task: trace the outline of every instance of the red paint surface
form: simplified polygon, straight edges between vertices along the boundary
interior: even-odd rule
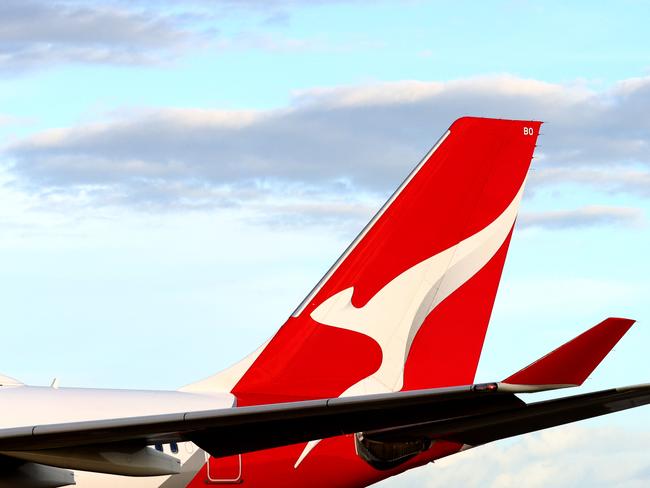
[[[374,340],[357,333],[316,323],[309,314],[328,297],[354,286],[353,305],[361,307],[391,280],[413,266],[478,232],[494,221],[510,204],[525,179],[541,123],[471,118],[461,118],[451,126],[449,136],[300,314],[286,322],[233,390],[239,406],[330,397],[336,397],[352,385],[375,372],[381,364],[381,350]],[[499,251],[485,267],[432,311],[417,334],[405,365],[405,390],[472,383],[477,366],[509,243],[509,237]],[[253,487],[361,487],[457,451],[462,447],[455,443],[437,442],[429,450],[393,471],[377,471],[357,457],[351,435],[323,440],[295,470],[293,466],[306,444],[290,446],[243,455],[243,485]],[[205,467],[189,486],[201,486],[206,480]],[[524,135],[524,128],[531,127],[535,135]]]
[[[634,320],[619,318],[608,318],[584,333],[506,379],[504,383],[523,385],[581,385],[635,322]]]
[[[422,389],[472,384],[475,376],[497,290],[510,240],[510,235],[492,260],[479,272],[431,312],[416,336],[405,366],[404,390]]]

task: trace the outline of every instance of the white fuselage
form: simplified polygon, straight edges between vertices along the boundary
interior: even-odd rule
[[[145,416],[149,416],[232,408],[236,402],[232,394],[226,393],[199,393],[168,391],[153,391],[40,387],[20,385],[0,386],[0,429],[11,429],[18,433],[38,435],[40,426]],[[162,445],[164,452],[181,460],[181,474],[173,476],[132,477],[75,471],[76,485],[83,488],[119,487],[134,487],[143,488],[165,486],[186,486],[183,481],[196,474],[198,468],[205,463],[205,453],[191,442],[178,443],[178,452],[172,452],[170,445]]]

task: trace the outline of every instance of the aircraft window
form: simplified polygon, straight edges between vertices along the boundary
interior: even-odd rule
[[[177,454],[179,451],[178,444],[175,442],[171,442],[170,444],[170,448],[172,453]]]
[[[155,449],[161,452],[163,452],[163,448],[162,444],[158,443],[154,445]]]

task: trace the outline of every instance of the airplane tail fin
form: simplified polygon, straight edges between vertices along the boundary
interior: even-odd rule
[[[269,342],[249,358],[232,369],[187,389],[200,389],[229,384],[240,405],[328,397],[351,394],[439,387],[472,383],[474,377],[530,162],[535,146],[541,122],[464,117],[456,120]]]

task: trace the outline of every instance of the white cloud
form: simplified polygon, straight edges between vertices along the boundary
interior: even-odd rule
[[[389,105],[396,105],[408,103],[426,102],[433,98],[469,95],[487,100],[493,97],[502,97],[523,96],[527,98],[543,97],[565,103],[588,99],[593,94],[583,88],[559,85],[531,79],[523,79],[508,75],[500,76],[471,78],[444,82],[409,80],[383,83],[366,86],[353,86],[333,88],[314,88],[295,92],[297,101],[333,107],[343,107]]]
[[[580,167],[575,168],[567,167],[543,168],[530,174],[529,183],[534,187],[546,185],[557,185],[565,183],[574,183],[591,186],[599,190],[611,193],[627,193],[646,197],[650,196],[650,170],[633,165],[621,166],[614,164],[606,168]]]
[[[575,228],[588,227],[602,225],[616,225],[635,226],[640,225],[645,221],[643,212],[637,208],[621,207],[599,206],[588,206],[582,208],[567,210],[527,213],[523,213],[518,220],[519,224],[524,227],[565,228]]]

